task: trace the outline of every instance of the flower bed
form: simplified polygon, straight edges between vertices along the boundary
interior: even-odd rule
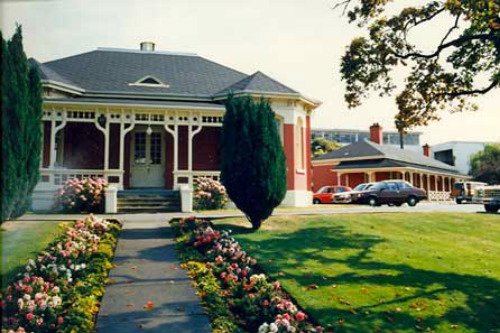
[[[90,215],[90,216],[65,227],[64,233],[59,237],[44,251],[38,254],[36,260],[30,260],[23,273],[19,274],[18,281],[7,287],[1,301],[2,311],[2,333],[47,332],[93,332],[95,317],[98,311],[99,300],[103,294],[105,281],[109,270],[112,266],[111,262],[120,229],[120,225]]]
[[[296,306],[287,293],[283,290],[278,282],[271,282],[268,277],[259,270],[256,260],[243,251],[237,241],[230,235],[230,231],[222,231],[214,230],[209,221],[193,218],[174,220],[172,224],[176,233],[183,266],[188,269],[192,278],[204,303],[208,308],[214,332],[243,332],[276,333],[280,332],[302,333],[322,332],[323,328],[312,324],[307,315]]]
[[[55,209],[65,212],[76,212],[99,213],[104,211],[104,191],[108,184],[106,180],[101,178],[93,179],[90,178],[82,179],[73,178],[66,181],[63,186],[56,194]]]

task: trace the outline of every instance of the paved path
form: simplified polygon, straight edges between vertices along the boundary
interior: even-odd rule
[[[199,333],[212,332],[208,318],[204,312],[190,279],[184,270],[179,267],[172,231],[166,222],[168,217],[164,214],[121,215],[120,220],[124,225],[117,248],[114,260],[115,267],[110,272],[111,284],[107,285],[97,322],[97,333],[123,333],[134,332],[163,333],[172,332]],[[143,307],[149,303],[154,305],[149,309]]]

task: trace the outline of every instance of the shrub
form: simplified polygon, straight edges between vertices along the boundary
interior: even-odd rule
[[[38,181],[40,164],[42,103],[40,79],[36,67],[29,64],[23,49],[23,40],[21,27],[17,26],[15,33],[10,40],[6,41],[0,33],[2,43],[0,56],[1,60],[0,77],[2,120],[1,125],[2,151],[1,208],[1,221],[21,216],[29,207],[31,202],[31,194]]]
[[[216,209],[220,209],[224,207],[228,202],[228,198],[226,190],[224,186],[219,182],[209,178],[201,177],[196,180],[195,191],[194,196],[196,209],[203,210]]]
[[[82,179],[82,180],[74,178],[66,181],[63,187],[57,192],[55,204],[57,210],[61,210],[65,212],[81,212],[96,213],[104,211],[104,191],[107,186],[106,180],[102,179]]]
[[[64,233],[59,237],[44,251],[38,254],[36,260],[30,260],[23,273],[19,275],[17,281],[7,287],[2,299],[2,332],[13,332],[17,333],[32,332],[38,333],[45,332],[79,332],[90,333],[95,331],[94,319],[98,311],[99,300],[104,291],[104,285],[108,271],[112,266],[111,261],[113,253],[109,248],[114,249],[119,231],[119,225],[91,216],[85,219],[80,220],[65,228]]]
[[[228,192],[229,197],[245,215],[255,230],[259,229],[262,222],[268,218],[285,197],[287,186],[286,176],[287,172],[285,156],[276,124],[275,114],[271,108],[268,101],[263,99],[256,103],[250,96],[235,98],[229,96],[226,106],[221,136],[221,179]]]

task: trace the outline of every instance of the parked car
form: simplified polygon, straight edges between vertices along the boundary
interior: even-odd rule
[[[352,196],[365,190],[372,186],[375,183],[363,183],[358,185],[351,191],[338,193],[337,193],[333,195],[333,202],[336,203],[351,203],[352,201]]]
[[[353,189],[347,186],[322,186],[313,196],[313,204],[326,204],[333,203],[333,195],[337,193],[341,193],[351,191]]]
[[[476,188],[473,200],[474,203],[483,204],[486,211],[490,213],[497,213],[500,209],[500,185],[494,185],[481,187]]]
[[[475,190],[481,187],[488,185],[488,184],[481,182],[467,181],[465,182],[459,182],[454,184],[451,194],[451,197],[455,200],[457,204],[461,204],[467,201],[472,202]]]
[[[424,190],[414,187],[409,183],[405,181],[382,181],[384,182],[379,182],[370,187],[366,190],[352,196],[352,203],[368,204],[372,206],[379,206],[385,204],[399,206],[405,203],[412,207],[416,205],[420,201],[426,199],[426,193]]]

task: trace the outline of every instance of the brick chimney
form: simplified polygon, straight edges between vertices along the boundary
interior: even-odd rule
[[[378,123],[374,123],[371,127],[370,125],[370,141],[382,145],[383,143],[383,139],[382,128]]]
[[[427,144],[426,143],[423,147],[423,154],[428,157],[430,157],[430,146]]]

